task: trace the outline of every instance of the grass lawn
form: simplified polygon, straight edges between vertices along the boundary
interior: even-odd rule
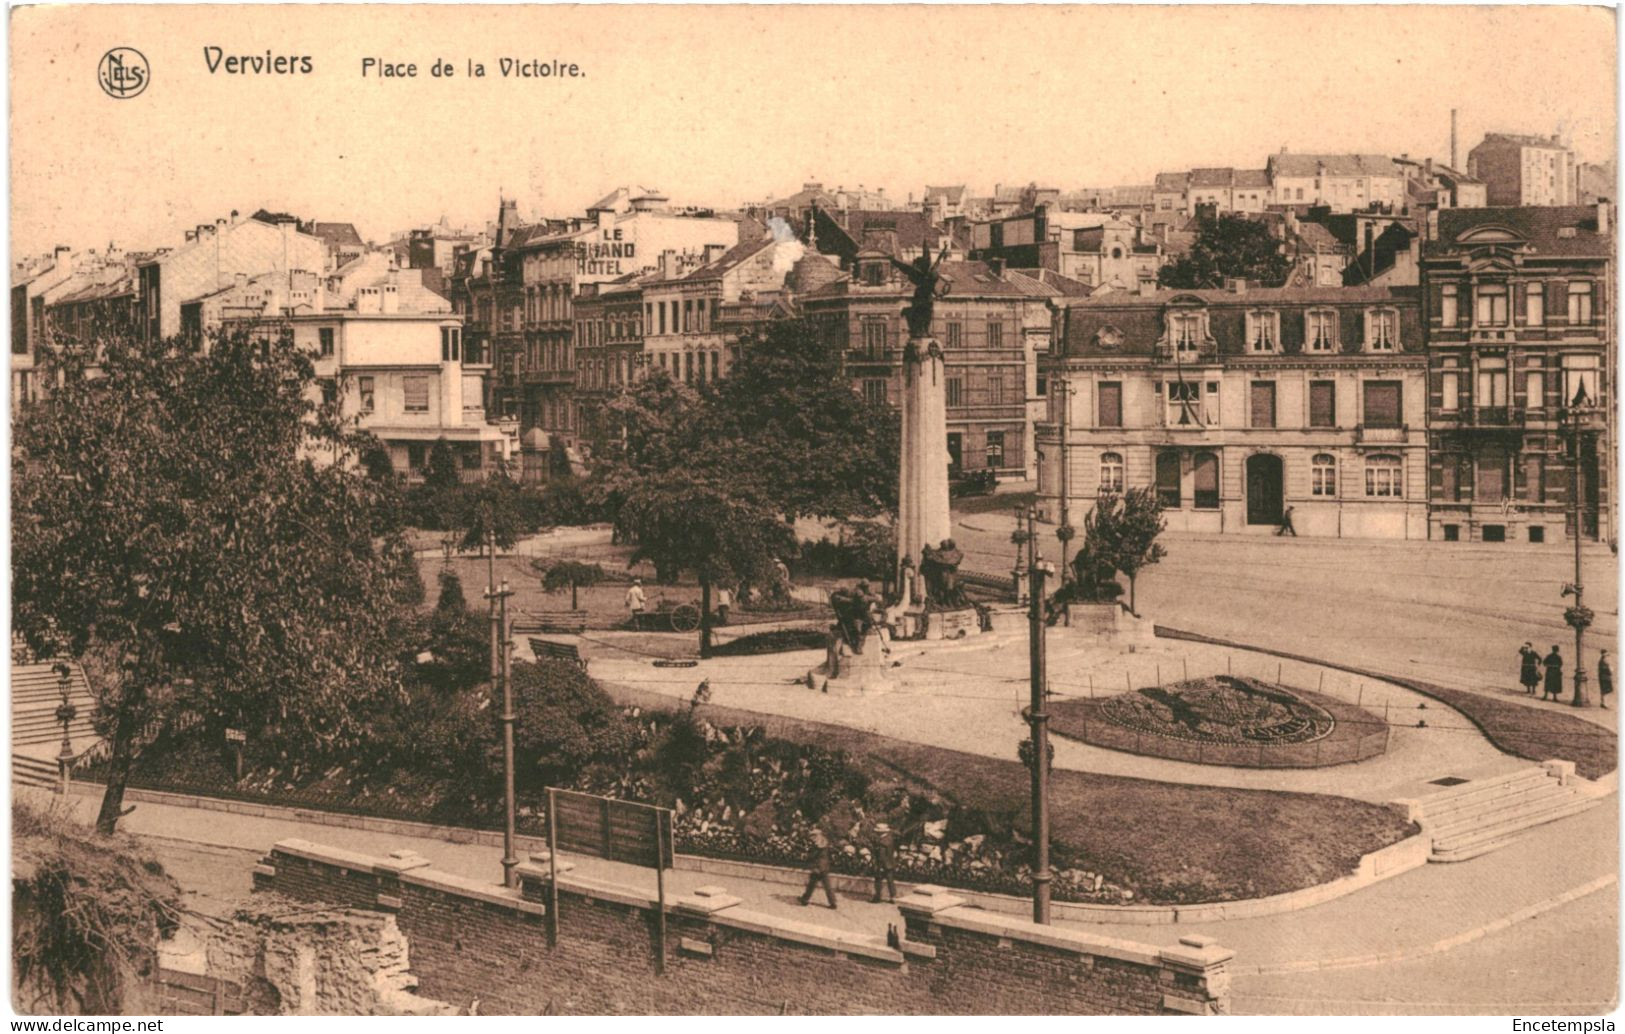
[[[506,580],[514,595],[509,599],[510,616],[516,624],[524,625],[536,613],[571,610],[572,597],[569,589],[551,593],[542,589],[542,575],[525,556],[499,555],[495,564],[497,581]],[[607,559],[600,562],[608,576],[617,580],[577,589],[576,601],[587,614],[587,627],[595,631],[624,628],[629,616],[624,600],[631,579],[623,565]],[[482,596],[489,581],[490,559],[471,556],[453,557],[449,569],[461,579],[465,598],[472,609],[479,613],[486,607]],[[685,581],[675,585],[656,585],[650,571],[644,579],[647,611],[655,613],[663,599],[675,604],[700,602],[701,594],[698,584]],[[729,627],[754,623],[814,618],[827,619],[830,613],[827,607],[811,606],[793,611],[748,611],[736,606],[731,611]],[[425,587],[425,610],[433,607],[437,599],[440,572],[449,567],[442,557],[418,557],[419,571]]]
[[[1574,761],[1578,775],[1594,780],[1617,768],[1617,737],[1613,732],[1571,715],[1410,679],[1390,680],[1437,699],[1463,713],[1499,749],[1508,754],[1535,761],[1558,759]]]
[[[1136,899],[1151,903],[1190,903],[1254,898],[1313,886],[1354,872],[1361,856],[1411,835],[1417,829],[1393,808],[1336,796],[1186,785],[1054,769],[1051,780],[1052,839],[1079,853],[1089,865],[1136,891]],[[1029,829],[1030,775],[1022,764],[913,743],[839,726],[706,705],[700,712],[717,725],[759,725],[775,736],[844,751],[873,775],[901,774],[925,784],[963,806],[1014,816],[1020,828]],[[671,698],[602,682],[603,689],[622,701],[659,709],[675,706]]]
[[[1433,683],[1350,666],[1329,664],[1333,667],[1370,678],[1384,680],[1434,698],[1461,712],[1478,727],[1492,744],[1507,754],[1535,761],[1558,759],[1574,761],[1578,775],[1594,780],[1617,769],[1617,736],[1611,731],[1572,715],[1477,693],[1448,688]],[[1318,659],[1160,627],[1156,630],[1159,636],[1240,648],[1315,664],[1328,663]]]
[[[1036,495],[1035,491],[1020,491],[974,496],[960,496],[951,499],[950,508],[955,515],[973,514],[1024,510],[1033,505]]]

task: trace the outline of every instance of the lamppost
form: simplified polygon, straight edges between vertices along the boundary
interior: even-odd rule
[[[55,717],[61,723],[63,736],[57,760],[59,769],[60,793],[65,796],[69,793],[71,781],[71,767],[75,756],[71,744],[70,725],[77,715],[77,708],[70,701],[72,669],[66,661],[59,661],[53,666],[57,675],[61,702],[55,711]]]
[[[1581,564],[1584,530],[1582,505],[1584,473],[1582,451],[1584,423],[1594,409],[1582,382],[1571,401],[1566,415],[1573,419],[1569,432],[1571,449],[1570,488],[1570,507],[1574,557],[1574,581],[1563,587],[1562,596],[1574,596],[1574,604],[1565,610],[1565,620],[1575,631],[1574,669],[1573,680],[1574,693],[1572,703],[1574,707],[1587,707],[1586,675],[1583,663],[1583,644],[1585,630],[1592,622],[1595,613],[1584,605]]]
[[[1059,520],[1056,535],[1060,542],[1060,581],[1064,586],[1070,579],[1070,568],[1068,562],[1068,546],[1076,532],[1070,523],[1070,462],[1069,449],[1070,413],[1073,391],[1069,376],[1060,380],[1061,408],[1059,427],[1060,443],[1060,470],[1058,485],[1060,493]]]
[[[1031,699],[1025,716],[1031,726],[1031,755],[1025,759],[1031,766],[1032,811],[1034,847],[1033,872],[1033,918],[1035,923],[1049,924],[1052,874],[1050,867],[1048,794],[1049,756],[1045,638],[1045,576],[1053,570],[1052,565],[1038,558],[1036,536],[1036,509],[1029,509],[1027,516],[1028,532],[1027,536],[1029,589]]]

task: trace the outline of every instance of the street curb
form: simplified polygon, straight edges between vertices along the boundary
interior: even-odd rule
[[[1422,947],[1324,960],[1241,967],[1240,972],[1249,975],[1275,975],[1352,968],[1405,961],[1448,951],[1509,928],[1514,925],[1583,898],[1618,882],[1618,874],[1606,874],[1563,893],[1536,903],[1480,926],[1433,942]]]

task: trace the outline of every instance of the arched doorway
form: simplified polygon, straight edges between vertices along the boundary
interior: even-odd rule
[[[1281,457],[1260,453],[1249,457],[1246,462],[1247,508],[1247,523],[1252,524],[1279,524],[1282,516],[1283,494],[1283,469]]]

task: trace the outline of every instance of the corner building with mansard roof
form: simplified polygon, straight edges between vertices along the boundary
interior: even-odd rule
[[[1036,428],[1039,509],[1044,520],[1058,521],[1064,492],[1070,523],[1078,529],[1101,492],[1141,487],[1156,489],[1170,529],[1195,533],[1274,534],[1288,506],[1300,536],[1413,539],[1427,538],[1428,469],[1426,451],[1427,359],[1415,288],[1261,288],[1236,280],[1223,289],[1120,292],[1057,302],[1052,350],[1043,362],[1049,387],[1046,417]]]

